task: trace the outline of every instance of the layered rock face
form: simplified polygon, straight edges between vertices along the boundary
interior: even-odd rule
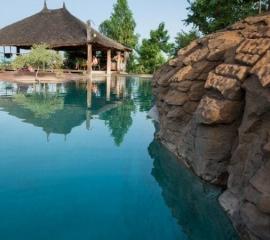
[[[159,114],[160,130],[157,136],[168,148],[184,161],[198,175],[203,179],[212,183],[225,185],[227,189],[220,198],[221,205],[228,211],[243,239],[270,239],[270,83],[270,14],[254,17],[250,17],[222,31],[212,34],[193,42],[187,47],[179,51],[178,56],[160,69],[154,76],[153,89]]]

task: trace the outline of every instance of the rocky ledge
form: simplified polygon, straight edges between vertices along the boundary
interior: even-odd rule
[[[178,52],[178,56],[162,67],[154,76],[153,87],[157,109],[159,114],[160,130],[157,136],[166,146],[180,158],[199,176],[203,179],[214,184],[220,184],[226,187],[226,190],[220,198],[220,203],[229,214],[242,239],[270,239],[270,14],[248,18],[231,26],[224,30],[207,36],[192,43]]]

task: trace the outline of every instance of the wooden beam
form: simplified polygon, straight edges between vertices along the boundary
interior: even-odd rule
[[[107,75],[110,75],[111,73],[111,63],[112,65],[111,56],[111,49],[110,49],[108,50],[107,51]]]

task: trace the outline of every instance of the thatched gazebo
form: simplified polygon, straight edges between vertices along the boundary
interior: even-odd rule
[[[18,56],[20,53],[20,49],[30,49],[35,44],[45,43],[52,49],[62,51],[83,52],[87,58],[87,68],[90,73],[92,70],[93,54],[100,52],[105,53],[107,57],[106,63],[107,65],[106,69],[107,73],[111,73],[112,67],[112,55],[117,57],[115,58],[117,61],[113,70],[120,71],[125,71],[125,67],[129,53],[131,49],[103,35],[91,27],[90,20],[86,24],[71,14],[67,9],[64,3],[62,8],[52,10],[47,7],[46,1],[45,0],[43,9],[38,13],[15,23],[5,27],[0,30],[0,46],[7,47],[5,46],[16,47]]]

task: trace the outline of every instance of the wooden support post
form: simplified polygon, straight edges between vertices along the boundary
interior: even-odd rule
[[[87,71],[90,76],[92,73],[92,64],[93,60],[92,49],[92,44],[87,44]]]
[[[117,53],[117,71],[120,72],[121,70],[121,53],[119,50]]]
[[[107,52],[107,75],[110,75],[111,73],[111,63],[112,65],[111,56],[111,49],[108,49]]]
[[[91,79],[92,73],[92,65],[93,59],[92,50],[93,52],[91,41],[92,40],[91,33],[91,22],[89,21],[88,20],[86,25],[87,31],[87,71],[90,76]]]

